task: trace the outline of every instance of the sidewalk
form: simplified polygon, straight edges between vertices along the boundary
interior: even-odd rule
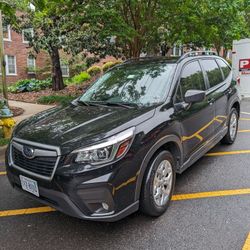
[[[9,101],[9,105],[15,107],[19,107],[23,109],[24,109],[24,113],[22,115],[15,117],[14,118],[17,124],[22,121],[22,120],[30,117],[31,116],[48,109],[53,107],[53,105],[42,105],[29,103],[14,101]],[[4,147],[0,147],[0,165],[2,164],[3,166],[4,159],[4,155],[6,147],[7,146],[2,146]]]
[[[9,101],[9,104],[10,106],[19,107],[23,109],[24,109],[24,113],[21,115],[14,118],[16,121],[18,123],[24,119],[25,119],[35,114],[48,109],[54,106],[52,105],[44,105],[28,103],[15,101]]]

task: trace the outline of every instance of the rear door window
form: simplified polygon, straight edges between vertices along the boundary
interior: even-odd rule
[[[224,75],[224,79],[226,79],[229,75],[231,71],[230,67],[222,60],[218,59],[216,60],[222,70]]]
[[[222,73],[218,65],[214,59],[205,59],[201,60],[202,67],[203,67],[208,77],[209,85],[210,83],[210,88],[211,88],[223,82],[223,78]]]
[[[185,94],[188,90],[205,90],[206,88],[204,79],[202,71],[200,65],[198,61],[194,61],[185,65],[181,74],[180,83],[179,87],[177,91],[176,100],[178,102],[182,101]]]

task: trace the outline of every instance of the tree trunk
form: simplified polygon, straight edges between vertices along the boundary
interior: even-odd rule
[[[218,55],[219,56],[220,56],[221,46],[219,45],[215,45],[216,51]]]
[[[65,87],[64,85],[61,68],[60,63],[60,59],[59,52],[57,48],[53,48],[51,54],[50,54],[52,65],[52,89],[55,91],[61,90]]]

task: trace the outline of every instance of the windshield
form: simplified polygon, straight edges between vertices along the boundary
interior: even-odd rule
[[[157,63],[151,63],[149,64],[138,64],[122,65],[113,69],[105,74],[100,78],[80,97],[80,101],[85,102],[122,103],[139,105],[140,106],[149,106],[157,104],[164,101],[164,98],[169,88],[173,73],[175,68],[175,64]]]

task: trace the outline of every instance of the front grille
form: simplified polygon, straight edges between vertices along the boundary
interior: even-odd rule
[[[12,147],[12,159],[14,166],[15,166],[19,168],[30,172],[44,177],[48,178],[52,177],[53,172],[56,166],[57,161],[58,157],[56,156],[35,156],[34,158],[30,159],[24,156],[22,150],[19,149],[21,148],[16,148],[13,144]],[[47,152],[51,152],[53,151],[49,151]]]

